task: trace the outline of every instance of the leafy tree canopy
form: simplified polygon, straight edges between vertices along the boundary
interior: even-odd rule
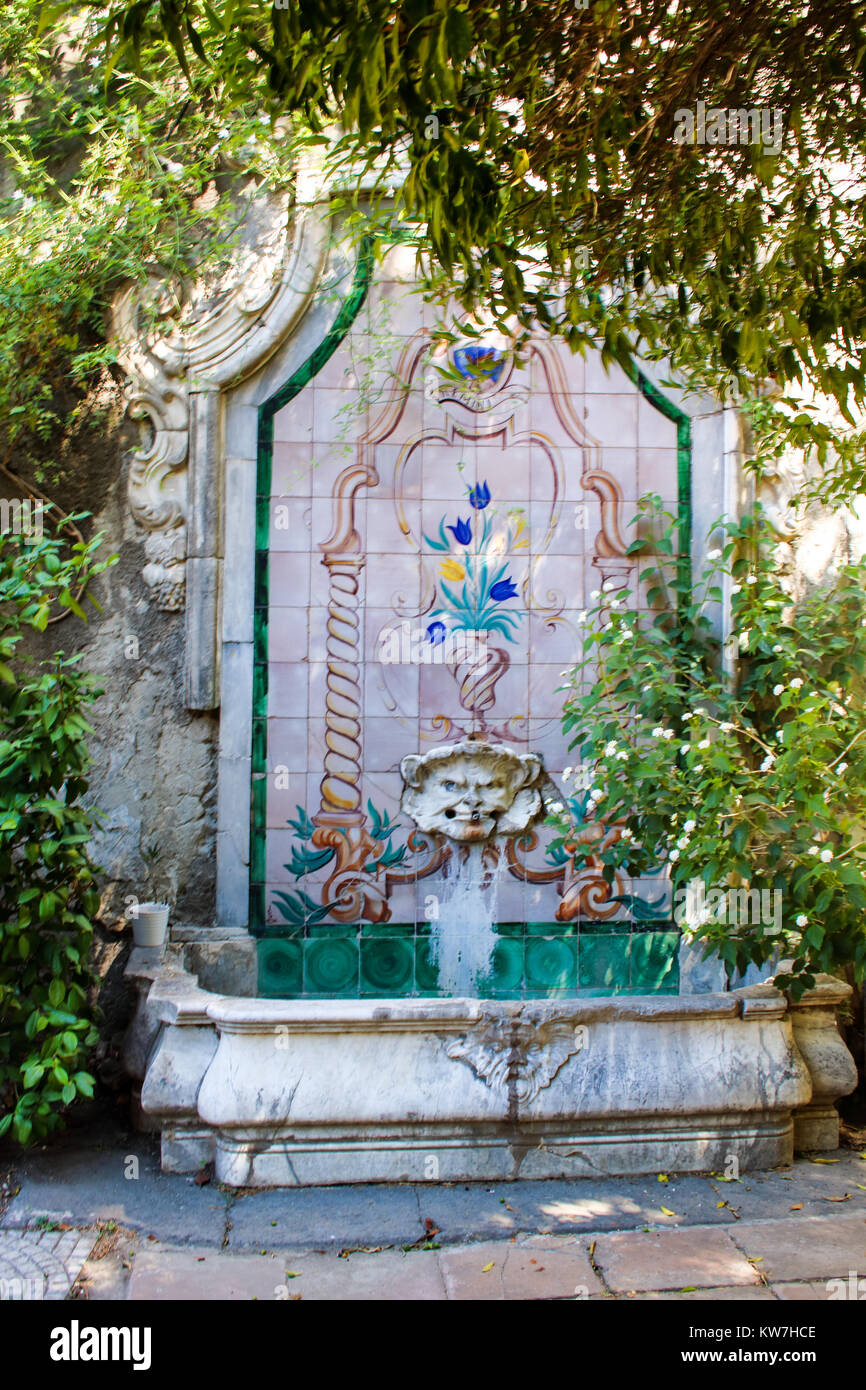
[[[160,45],[173,49],[189,80],[240,104],[254,98],[273,115],[289,113],[314,130],[337,120],[346,133],[338,151],[344,159],[376,160],[382,189],[394,185],[405,218],[421,229],[421,246],[470,306],[481,303],[502,320],[542,323],[577,348],[593,342],[610,361],[635,351],[666,358],[697,381],[758,397],[770,378],[780,387],[800,382],[835,399],[844,417],[865,397],[866,246],[861,191],[866,125],[861,96],[866,50],[866,7],[854,0],[772,0],[759,6],[662,0],[456,0],[290,0],[269,10],[258,0],[92,0],[87,9],[113,64],[132,66]],[[699,118],[699,101],[705,111],[739,112],[745,119],[739,134],[726,124],[722,143],[677,141],[683,110]],[[781,416],[785,442],[831,442],[798,398]],[[849,487],[862,484],[861,440],[850,441],[843,470]]]

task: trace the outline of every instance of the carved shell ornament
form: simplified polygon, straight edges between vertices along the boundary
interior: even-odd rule
[[[485,1008],[477,1025],[471,1031],[445,1044],[447,1056],[467,1064],[476,1076],[490,1087],[512,1090],[518,1102],[524,1104],[531,1102],[541,1090],[547,1088],[568,1060],[587,1046],[588,1035],[585,1025],[575,1025],[573,1018],[524,1007],[517,1015]]]

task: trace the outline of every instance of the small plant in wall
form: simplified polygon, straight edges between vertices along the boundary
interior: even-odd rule
[[[93,1078],[87,1068],[87,1055],[97,1036],[87,998],[92,924],[100,900],[87,850],[95,815],[86,808],[88,756],[86,708],[100,693],[80,667],[80,657],[58,652],[39,660],[22,650],[27,631],[44,632],[59,608],[85,617],[79,601],[88,582],[113,562],[96,560],[100,537],[68,546],[47,534],[24,542],[0,533],[0,1136],[9,1133],[22,1145],[45,1137],[61,1124],[64,1109],[78,1097],[93,1095]]]
[[[841,973],[860,983],[866,974],[866,724],[861,680],[866,664],[866,562],[843,566],[832,584],[795,603],[784,588],[775,560],[771,533],[759,507],[739,522],[714,527],[702,575],[695,585],[674,558],[676,522],[656,498],[644,498],[636,518],[641,534],[629,551],[650,561],[641,574],[650,611],[640,611],[630,589],[597,593],[588,613],[584,658],[565,687],[564,726],[580,756],[590,813],[609,833],[575,851],[602,860],[604,877],[669,872],[684,933],[723,959],[729,975],[782,958],[793,962],[775,980],[796,998],[813,985],[816,972]],[[707,610],[723,602],[725,586],[730,596],[732,633],[727,662]],[[731,889],[741,898],[771,892],[781,911],[730,914]],[[557,821],[565,847],[574,848],[572,824],[562,814]]]

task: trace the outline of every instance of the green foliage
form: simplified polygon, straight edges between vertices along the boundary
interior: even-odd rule
[[[617,870],[637,876],[668,867],[675,890],[700,880],[708,890],[740,889],[781,892],[781,930],[772,921],[727,921],[719,911],[685,912],[685,930],[721,956],[729,972],[769,961],[777,950],[794,960],[788,975],[776,977],[797,995],[813,983],[815,972],[851,968],[857,980],[866,976],[866,708],[858,687],[866,665],[866,562],[844,566],[834,584],[795,604],[781,583],[766,522],[758,508],[741,522],[716,527],[717,542],[695,592],[674,560],[675,521],[654,498],[642,499],[637,520],[642,534],[629,549],[652,560],[642,575],[652,613],[640,612],[629,589],[595,595],[583,661],[572,674],[565,701],[564,727],[584,764],[577,776],[592,781],[587,811],[615,833],[576,852],[600,857],[609,883]],[[739,658],[736,678],[730,673],[707,610],[721,603],[725,583],[732,584],[732,645]],[[561,817],[556,824],[567,840],[575,825]]]
[[[634,5],[595,0],[584,10],[569,0],[496,0],[288,0],[285,8],[244,0],[92,0],[89,9],[107,51],[133,63],[162,47],[173,50],[193,81],[208,80],[313,127],[345,130],[335,158],[355,174],[375,168],[381,196],[393,191],[398,215],[419,228],[418,243],[442,274],[443,289],[507,325],[541,323],[579,349],[590,343],[623,365],[635,350],[670,360],[678,372],[758,400],[762,382],[812,383],[846,410],[866,395],[863,324],[866,305],[866,235],[861,214],[866,122],[859,95],[866,67],[865,14],[856,0],[816,0],[804,7],[773,0],[755,7],[674,5],[662,0]],[[782,141],[678,143],[676,114],[700,101],[710,110],[778,113]],[[847,459],[862,479],[862,446]]]
[[[185,284],[219,266],[236,245],[239,210],[255,186],[286,183],[296,143],[274,135],[251,102],[232,99],[206,76],[188,83],[171,58],[146,48],[138,72],[124,69],[119,51],[99,57],[85,52],[87,29],[80,23],[52,22],[41,0],[16,0],[0,11],[0,303],[0,464],[14,455],[41,479],[55,472],[54,432],[83,409],[88,390],[101,383],[116,360],[110,337],[109,307],[118,286],[131,281],[144,289],[155,274],[168,279],[172,287],[159,312],[181,315]]]
[[[86,707],[99,693],[79,668],[80,658],[59,652],[39,662],[29,660],[19,649],[27,628],[44,632],[53,603],[79,610],[74,594],[110,562],[95,559],[100,537],[70,548],[47,536],[24,545],[0,534],[0,916],[0,1135],[10,1131],[22,1145],[46,1136],[62,1122],[62,1109],[80,1095],[92,1096],[94,1080],[86,1069],[87,1053],[97,1037],[87,1005],[92,918],[100,903],[87,853],[94,817],[81,803],[87,789]]]

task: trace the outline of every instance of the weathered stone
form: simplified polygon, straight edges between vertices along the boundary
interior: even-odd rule
[[[593,1258],[610,1289],[620,1292],[635,1290],[681,1290],[688,1287],[725,1287],[758,1284],[760,1279],[754,1268],[737,1248],[727,1231],[714,1227],[694,1227],[677,1230],[620,1233],[599,1236]]]
[[[799,1221],[746,1223],[738,1223],[735,1233],[736,1242],[749,1257],[761,1259],[760,1270],[767,1279],[782,1282],[846,1277],[849,1270],[866,1271],[866,1216],[834,1214],[826,1217],[809,1217]]]

